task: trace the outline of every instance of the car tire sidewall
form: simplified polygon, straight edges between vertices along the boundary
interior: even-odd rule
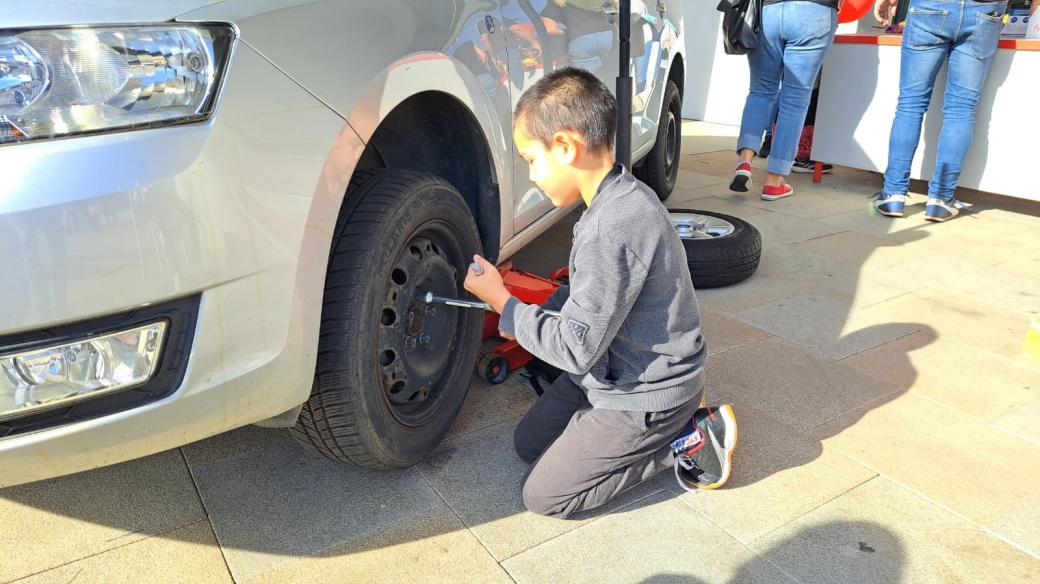
[[[353,354],[345,357],[353,360],[352,370],[358,378],[349,381],[343,390],[357,392],[352,401],[358,409],[357,432],[368,434],[365,441],[381,450],[379,458],[390,461],[390,466],[406,466],[418,461],[431,451],[446,433],[457,414],[466,396],[478,348],[483,315],[480,311],[456,309],[458,314],[456,342],[450,369],[443,379],[441,390],[446,392],[433,418],[418,426],[403,425],[392,413],[385,397],[378,366],[379,347],[373,342],[356,342]],[[354,329],[343,334],[356,334],[358,339],[374,338],[376,334],[383,302],[395,262],[413,237],[430,221],[448,225],[457,236],[459,246],[465,255],[480,250],[480,239],[470,211],[457,191],[442,181],[409,194],[378,237],[369,243],[371,273],[355,275],[359,277],[370,277],[373,284],[364,295],[358,321],[346,325]],[[467,263],[463,263],[459,270],[458,289],[461,293]]]

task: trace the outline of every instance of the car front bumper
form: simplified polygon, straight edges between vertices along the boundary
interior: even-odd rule
[[[179,299],[197,298],[197,317],[182,382],[169,396],[142,406],[0,438],[0,487],[93,468],[154,453],[282,413],[307,400],[313,373],[324,269],[345,179],[363,144],[343,120],[243,43],[233,59],[215,115],[204,123],[2,146],[0,155],[0,252],[5,285],[0,286],[0,339],[122,313]]]

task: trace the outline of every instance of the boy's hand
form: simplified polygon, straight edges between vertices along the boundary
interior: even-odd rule
[[[483,268],[482,274],[478,276],[468,266],[464,285],[465,289],[493,307],[495,311],[501,314],[507,301],[511,296],[504,286],[501,276],[496,267],[487,260],[479,255],[474,255],[473,260]]]

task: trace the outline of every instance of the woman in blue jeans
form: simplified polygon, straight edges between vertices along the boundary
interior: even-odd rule
[[[838,0],[763,0],[762,25],[759,34],[760,46],[748,55],[751,77],[750,90],[745,105],[737,147],[739,158],[730,187],[732,191],[747,192],[751,185],[751,162],[761,146],[766,129],[771,124],[774,107],[779,97],[775,132],[768,161],[768,175],[760,198],[770,201],[790,196],[794,190],[783,180],[791,171],[814,85],[827,51],[833,43],[837,22]]]
[[[883,189],[875,196],[874,207],[884,216],[903,217],[912,161],[919,142],[923,116],[928,108],[937,74],[943,63],[949,60],[943,108],[943,120],[938,143],[935,168],[929,183],[925,220],[940,223],[952,218],[968,205],[954,198],[955,189],[974,130],[975,115],[981,92],[997,49],[1003,16],[1007,8],[1007,0],[985,2],[973,0],[911,0],[902,42],[900,73],[900,91],[897,109],[890,136],[888,160]],[[875,6],[875,16],[886,25],[897,0],[878,0]]]

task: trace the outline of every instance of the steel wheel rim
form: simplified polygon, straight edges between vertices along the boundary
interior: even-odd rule
[[[669,109],[667,118],[666,135],[666,140],[667,148],[665,154],[665,169],[667,176],[671,176],[672,172],[678,153],[679,146],[678,125],[676,122],[676,117],[673,111]]]
[[[670,218],[681,239],[687,240],[702,239],[715,239],[731,235],[736,231],[736,227],[729,221],[718,217],[698,213],[672,212]]]
[[[463,327],[462,309],[446,306],[425,304],[425,292],[446,296],[458,296],[462,281],[457,267],[465,262],[455,230],[439,220],[420,226],[394,259],[385,284],[383,301],[376,317],[378,330],[375,360],[385,404],[393,416],[404,425],[419,426],[434,418],[451,390],[444,385],[457,365],[454,361],[458,331]]]

